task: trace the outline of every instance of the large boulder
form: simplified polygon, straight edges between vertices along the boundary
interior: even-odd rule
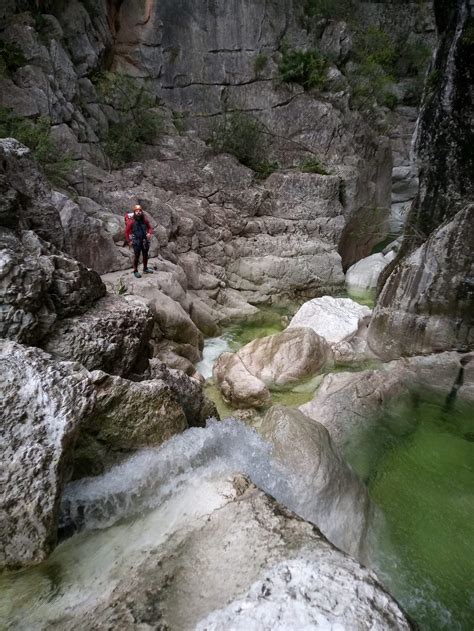
[[[178,398],[167,383],[161,380],[150,380],[135,382],[109,375],[101,371],[93,371],[91,376],[96,396],[93,411],[86,423],[82,424],[74,455],[74,478],[101,473],[108,461],[112,460],[114,454],[138,449],[143,447],[159,445],[174,435],[183,431],[188,427],[186,416]]]
[[[126,376],[133,372],[139,372],[146,368],[149,355],[148,345],[153,327],[153,317],[149,309],[131,296],[123,297],[108,295],[98,301],[83,315],[65,319],[57,323],[43,343],[45,350],[62,358],[72,359],[81,363],[89,370],[101,370],[115,375]]]
[[[473,322],[474,304],[474,294],[471,281],[474,276],[474,263],[472,259],[474,248],[474,205],[470,204],[456,214],[454,218],[437,228],[426,241],[402,260],[389,277],[379,297],[369,326],[368,343],[375,353],[385,359],[393,359],[408,355],[426,354],[447,350],[470,350],[474,344]]]
[[[304,379],[314,376],[327,364],[331,357],[326,341],[309,328],[293,328],[277,334],[254,340],[235,353],[224,353],[218,358],[213,371],[214,377],[225,398],[238,406],[261,406],[267,404],[270,399],[269,391],[289,387]]]
[[[271,442],[275,458],[280,462],[284,470],[289,471],[298,488],[292,490],[293,496],[297,498],[297,512],[306,519],[318,525],[322,532],[339,548],[360,559],[366,559],[367,546],[366,537],[371,514],[371,507],[366,488],[344,461],[333,444],[326,428],[298,410],[277,406],[273,406],[266,414],[259,429],[260,433]]]
[[[1,398],[4,412],[1,428],[1,458],[5,471],[5,484],[2,494],[2,526],[0,538],[0,566],[13,568],[39,563],[50,553],[56,541],[60,499],[71,459],[74,443],[81,423],[89,414],[94,403],[94,390],[90,381],[88,372],[76,363],[56,361],[39,349],[27,348],[15,342],[0,340],[0,351],[2,373],[0,382]]]
[[[4,186],[8,186],[10,202],[8,209],[4,207],[4,211],[0,213],[1,225],[7,227],[17,227],[22,230],[32,230],[43,240],[51,243],[58,248],[62,248],[64,244],[64,236],[59,214],[51,199],[51,190],[43,175],[39,170],[30,150],[15,139],[7,138],[0,140],[0,177]],[[15,221],[15,226],[11,225],[10,221]]]
[[[391,258],[379,252],[360,260],[354,264],[347,270],[345,279],[346,287],[349,293],[356,295],[375,290],[377,286],[378,279],[381,273],[389,263]]]
[[[330,344],[335,344],[342,341],[347,341],[354,337],[371,314],[371,309],[348,298],[334,298],[330,296],[324,296],[305,302],[292,319],[288,328],[299,327],[309,327]]]
[[[83,313],[98,299],[104,295],[106,290],[97,273],[89,270],[76,260],[48,245],[33,232],[24,230],[18,236],[10,229],[0,230],[0,291],[2,316],[0,327],[0,336],[28,344],[36,344],[41,342],[57,320]]]

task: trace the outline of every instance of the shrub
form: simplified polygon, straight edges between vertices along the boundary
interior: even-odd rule
[[[221,123],[213,130],[209,141],[214,150],[218,153],[231,153],[244,165],[256,171],[263,162],[264,131],[262,125],[254,118],[248,114],[241,112],[235,112],[225,116]]]
[[[322,175],[328,175],[330,174],[328,170],[324,164],[320,162],[318,158],[314,157],[310,157],[303,161],[300,165],[300,171],[304,173],[314,173]]]
[[[133,160],[143,145],[158,135],[163,129],[163,118],[150,110],[155,104],[155,100],[138,81],[131,77],[120,73],[104,72],[94,77],[94,82],[105,103],[113,107],[119,120],[109,123],[108,134],[103,143],[105,152],[110,159],[112,167],[119,167]]]
[[[51,120],[44,116],[34,120],[16,116],[14,112],[5,108],[0,108],[0,137],[13,137],[30,148],[35,158],[41,165],[48,179],[52,182],[61,186],[65,184],[65,179],[72,167],[72,161],[67,154],[59,154],[56,147],[51,140],[50,134],[51,130]]]
[[[282,51],[282,58],[278,66],[280,81],[287,83],[296,83],[303,86],[305,90],[316,88],[323,88],[326,80],[328,63],[327,59],[316,49],[304,50],[291,50],[285,47]]]
[[[21,50],[16,44],[1,40],[0,41],[0,75],[12,74],[21,67],[27,63],[27,60]]]
[[[309,17],[317,20],[321,19],[344,20],[348,21],[356,17],[358,9],[358,4],[357,0],[306,0],[305,7],[305,14]]]
[[[257,179],[262,180],[266,179],[268,177],[280,167],[277,161],[272,161],[264,160],[258,164],[256,168]]]
[[[268,58],[266,54],[261,52],[256,57],[254,61],[254,71],[256,76],[258,77],[267,64],[268,60]]]

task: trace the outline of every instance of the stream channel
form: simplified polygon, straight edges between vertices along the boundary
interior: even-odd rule
[[[269,445],[253,429],[241,421],[230,419],[233,410],[221,400],[211,380],[206,387],[209,396],[216,402],[224,422],[211,421],[206,428],[191,428],[158,448],[142,450],[101,476],[77,481],[66,486],[61,512],[83,527],[80,531],[61,543],[47,561],[32,569],[0,575],[0,629],[45,629],[61,621],[70,611],[92,610],[99,597],[110,594],[121,578],[186,522],[190,515],[197,517],[200,511],[208,512],[213,499],[206,494],[206,480],[218,474],[241,472],[249,475],[256,484],[298,513],[298,479],[291,473],[275,466]],[[474,539],[474,439],[471,410],[457,402],[447,408],[445,402],[428,393],[421,393],[418,399],[399,400],[347,443],[344,456],[367,485],[371,498],[382,510],[370,536],[373,564],[383,584],[400,603],[420,629],[472,630],[474,604],[473,589],[474,559],[470,545]],[[256,337],[272,334],[285,327],[280,312],[263,325],[231,326],[221,337],[208,340],[199,369],[209,378],[215,358],[225,350],[235,350]],[[317,385],[315,381],[290,392],[277,393],[273,402],[296,407],[311,399]]]

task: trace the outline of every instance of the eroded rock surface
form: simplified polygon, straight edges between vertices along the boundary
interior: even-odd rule
[[[153,326],[153,318],[151,312],[141,303],[128,296],[124,297],[109,295],[97,301],[84,315],[63,320],[55,326],[43,345],[45,350],[64,359],[72,359],[81,363],[89,370],[101,370],[115,375],[126,376],[135,370],[139,373],[146,368],[150,352],[148,346]]]
[[[236,628],[278,628],[279,621],[289,622],[295,614],[308,624],[325,623],[357,629],[386,628],[409,629],[410,625],[399,607],[380,586],[375,575],[329,544],[314,527],[298,518],[252,485],[242,475],[232,479],[210,479],[193,492],[200,502],[193,510],[194,516],[180,517],[181,528],[152,554],[123,560],[127,567],[126,576],[114,579],[115,589],[109,594],[96,593],[88,603],[68,611],[56,625],[58,629],[76,629],[90,626],[112,626],[130,630],[144,624],[151,626],[165,625],[173,630]],[[306,580],[315,590],[307,591]]]
[[[299,381],[315,376],[332,358],[329,347],[325,340],[309,328],[300,328],[294,327],[283,332],[254,340],[235,353],[222,353],[214,366],[213,375],[225,398],[237,405],[260,407],[270,401],[270,391],[292,386]]]
[[[95,394],[87,371],[77,363],[56,361],[39,349],[28,348],[14,342],[1,340],[0,347],[2,374],[0,385],[3,414],[1,430],[1,459],[5,477],[2,495],[2,526],[0,540],[0,566],[13,568],[40,563],[50,553],[56,542],[59,504],[75,440],[82,420],[87,417],[93,407]]]
[[[371,508],[366,488],[345,462],[332,443],[330,435],[325,427],[297,410],[274,405],[266,414],[259,429],[260,433],[272,443],[276,459],[296,477],[298,488],[292,490],[298,502],[298,513],[306,519],[318,525],[320,529],[336,546],[359,559],[366,559],[366,537],[371,515]]]

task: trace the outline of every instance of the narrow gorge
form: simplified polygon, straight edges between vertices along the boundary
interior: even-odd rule
[[[474,5],[472,0],[98,0],[0,0],[0,336],[1,378],[0,629],[280,630],[321,629],[471,629],[473,624],[474,462],[474,149]],[[139,205],[149,230],[139,268],[133,263]]]

